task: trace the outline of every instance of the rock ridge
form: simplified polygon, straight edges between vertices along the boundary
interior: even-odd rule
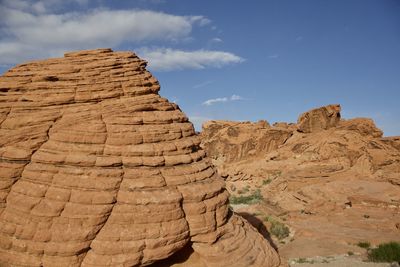
[[[279,251],[283,257],[294,258],[341,254],[345,254],[358,248],[354,244],[367,241],[374,245],[395,240],[399,242],[400,208],[400,136],[383,137],[383,132],[377,128],[373,120],[366,118],[342,119],[340,115],[340,105],[330,105],[310,110],[300,115],[297,124],[276,123],[271,126],[267,123],[243,123],[224,121],[211,121],[203,125],[201,145],[217,167],[218,172],[225,178],[228,189],[238,205],[233,205],[235,210],[242,214],[248,214],[259,229],[272,227],[269,218],[287,225],[291,234],[284,240],[277,240]],[[245,201],[256,196],[258,201],[253,202]]]

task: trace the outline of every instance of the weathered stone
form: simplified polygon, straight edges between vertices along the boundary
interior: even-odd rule
[[[158,95],[160,87],[157,80],[145,69],[146,63],[131,52],[113,52],[111,48],[67,53],[64,57],[22,64],[6,72],[0,80],[0,266],[142,266],[170,256],[192,242],[193,247],[209,266],[258,266],[277,266],[280,259],[267,241],[245,222],[228,211],[228,194],[223,180],[219,177],[199,146],[200,140],[193,127],[179,107]]]
[[[254,198],[256,192],[265,200],[249,204],[244,201],[232,207],[262,232],[263,227],[271,229],[272,225],[264,219],[274,218],[289,227],[291,235],[283,240],[275,239],[281,255],[288,258],[293,258],[340,254],[345,253],[354,248],[347,245],[367,240],[375,245],[393,240],[399,241],[400,236],[396,225],[400,222],[400,136],[382,137],[382,131],[376,127],[372,119],[360,118],[339,121],[339,105],[318,108],[302,114],[299,125],[282,123],[261,127],[255,123],[227,122],[212,121],[205,123],[202,134],[202,145],[206,151],[216,162],[218,171],[226,181],[228,189],[236,199]],[[283,133],[289,131],[288,139],[262,151],[261,146],[269,147],[270,141],[264,142],[260,140],[275,140],[276,131]],[[252,149],[247,144],[254,144]],[[304,132],[298,132],[299,127]]]
[[[308,133],[323,130],[328,129],[335,126],[339,123],[340,119],[340,113],[341,109],[340,105],[329,105],[323,107],[317,108],[306,112],[300,115],[297,122],[298,130],[299,131],[304,133]]]

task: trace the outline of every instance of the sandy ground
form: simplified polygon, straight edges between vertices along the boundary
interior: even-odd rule
[[[353,256],[339,255],[340,256],[328,257],[319,257],[311,258],[293,259],[288,261],[289,267],[389,267],[393,266],[394,267],[398,267],[399,265],[388,263],[381,263],[365,262],[361,257],[357,256]]]

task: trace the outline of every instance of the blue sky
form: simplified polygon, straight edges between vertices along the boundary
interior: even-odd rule
[[[251,120],[265,119],[271,123],[278,121],[295,122],[299,114],[314,107],[338,103],[342,104],[342,118],[369,117],[388,135],[400,135],[400,0],[337,0],[333,1],[307,0],[246,1],[144,0],[121,1],[59,0],[0,0],[0,73],[25,60],[61,56],[66,51],[104,47],[110,47],[116,50],[132,50],[149,61],[149,68],[161,83],[161,95],[177,103],[199,129],[202,121],[210,119]]]

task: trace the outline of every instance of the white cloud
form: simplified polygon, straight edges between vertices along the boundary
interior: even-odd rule
[[[222,97],[224,98],[216,98],[207,100],[202,103],[202,105],[205,105],[209,106],[219,102],[227,102],[228,100],[228,98],[226,97]]]
[[[123,44],[141,44],[156,41],[173,41],[189,39],[194,25],[206,25],[211,21],[203,16],[181,16],[146,10],[122,10],[96,9],[86,12],[48,13],[57,2],[61,5],[63,1],[57,0],[36,1],[4,0],[0,5],[0,64],[14,64],[25,60],[53,56],[60,56],[66,51],[103,47],[113,47]],[[222,61],[210,59],[206,62],[200,62],[197,69],[209,64],[217,64],[241,59],[226,52]],[[85,4],[86,0],[72,0],[79,4]],[[164,52],[177,52],[172,49]],[[212,55],[221,57],[221,54]]]
[[[200,83],[193,86],[192,88],[196,89],[207,86],[213,83],[213,81],[207,81]]]
[[[234,101],[243,100],[244,98],[238,95],[232,95],[230,99],[232,101]]]
[[[274,55],[269,55],[268,58],[272,59],[276,59],[279,58],[279,55],[277,54],[272,54]]]
[[[26,0],[3,0],[1,4],[7,7],[34,13],[46,13],[62,9],[67,2],[70,4],[76,4],[80,6],[84,6],[88,5],[89,0],[71,0],[67,1],[63,0],[30,0],[32,1]]]
[[[217,103],[222,103],[230,101],[235,101],[244,100],[244,98],[238,95],[233,95],[230,97],[225,97],[219,98],[209,99],[203,102],[202,105],[210,106]]]
[[[223,40],[217,37],[213,38],[209,41],[212,43],[219,43],[223,42]]]
[[[210,24],[211,20],[203,16],[182,16],[153,11],[133,9],[129,10],[94,9],[87,11],[77,11],[59,12],[67,7],[66,3],[81,6],[87,5],[89,0],[72,0],[68,1],[58,0],[0,0],[0,65],[10,65],[22,62],[27,60],[61,56],[67,51],[105,47],[117,48],[122,45],[148,45],[154,42],[162,42],[177,45],[193,40],[191,34],[194,26],[202,27]],[[149,67],[154,70],[169,71],[167,70],[200,69],[208,67],[221,67],[228,64],[243,62],[242,58],[232,53],[222,51],[202,50],[188,51],[159,48],[153,49],[143,48],[136,52],[149,61]]]
[[[159,48],[153,49],[143,48],[138,51],[138,54],[149,62],[149,68],[153,70],[164,71],[188,69],[203,69],[207,67],[221,67],[228,64],[237,63],[244,61],[242,58],[232,53],[222,51],[202,50],[189,51],[177,50],[166,48]]]
[[[211,19],[210,21],[209,19],[204,17],[205,16],[191,16],[187,18],[189,18],[189,19],[192,23],[196,23],[200,25],[200,26],[204,26],[209,24],[211,23]]]

